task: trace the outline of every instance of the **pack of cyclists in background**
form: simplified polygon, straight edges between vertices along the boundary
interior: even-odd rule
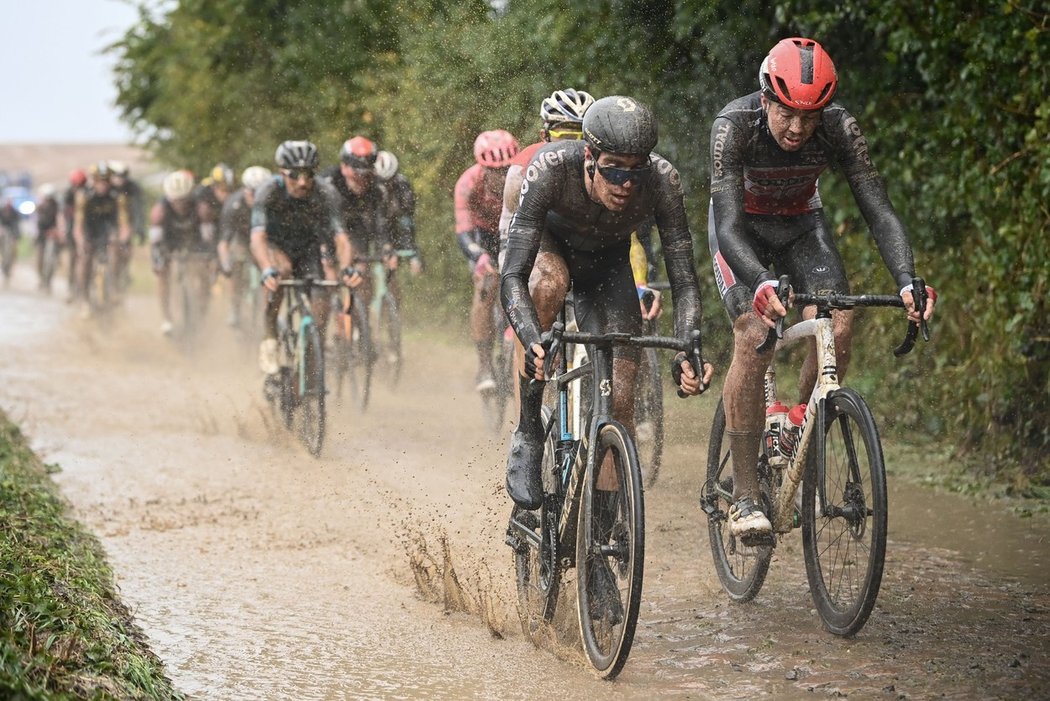
[[[821,45],[809,38],[789,38],[776,43],[759,68],[759,90],[728,103],[715,118],[711,133],[711,197],[709,221],[709,243],[717,285],[733,327],[733,356],[723,387],[727,435],[732,456],[734,504],[730,511],[731,533],[744,539],[769,535],[772,527],[761,505],[757,466],[764,421],[763,379],[772,349],[762,355],[754,351],[786,310],[777,297],[777,275],[788,274],[795,288],[802,292],[850,292],[846,274],[825,217],[817,185],[819,176],[831,165],[842,171],[913,321],[918,321],[911,293],[914,264],[909,239],[870,157],[867,142],[855,118],[833,99],[838,81],[833,62]],[[844,376],[849,362],[853,312],[836,310],[833,314],[839,378]],[[812,352],[801,370],[798,401],[804,403],[815,383],[817,371]],[[925,313],[927,320],[933,313],[935,295],[929,287],[930,299]],[[815,309],[807,308],[802,317],[812,318]]]
[[[217,250],[219,270],[228,280],[227,290],[228,298],[227,324],[234,329],[240,327],[242,319],[242,305],[250,284],[250,272],[254,267],[250,252],[251,210],[254,204],[255,192],[273,178],[272,171],[262,166],[248,166],[241,175],[241,187],[230,194],[223,203],[219,223],[219,235]]]
[[[476,137],[473,148],[475,163],[461,174],[454,188],[455,233],[462,252],[469,264],[473,285],[473,296],[470,314],[471,337],[477,352],[476,391],[481,392],[492,391],[496,386],[492,362],[493,347],[498,333],[493,310],[498,298],[498,279],[497,262],[499,251],[499,225],[503,204],[503,193],[506,176],[512,161],[520,149],[518,141],[507,130],[497,129],[482,132]]]
[[[103,161],[90,166],[88,187],[77,191],[74,200],[73,225],[73,235],[77,253],[77,268],[76,287],[81,306],[80,316],[84,319],[90,318],[91,314],[88,299],[88,283],[98,256],[106,255],[113,264],[119,265],[122,250],[130,244],[132,232],[126,196],[116,191],[111,184],[111,171],[107,162]]]

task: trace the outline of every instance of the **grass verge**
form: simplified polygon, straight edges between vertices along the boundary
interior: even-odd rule
[[[160,660],[148,649],[145,638],[118,597],[112,574],[98,541],[74,522],[48,473],[49,469],[31,452],[19,430],[0,411],[0,698],[43,700],[76,699],[183,699],[165,675]]]

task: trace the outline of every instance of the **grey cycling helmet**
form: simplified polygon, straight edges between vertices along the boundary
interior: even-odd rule
[[[306,168],[315,169],[319,164],[320,160],[318,150],[313,143],[303,140],[289,140],[280,144],[275,153],[275,161],[278,166],[285,169],[298,168]]]
[[[541,105],[540,115],[545,124],[568,122],[578,124],[582,122],[586,111],[595,101],[591,95],[584,91],[578,91],[572,88],[557,90],[544,100]]]
[[[395,155],[385,150],[378,151],[375,163],[375,168],[376,176],[381,180],[385,181],[394,177],[398,170],[399,166],[399,162]]]
[[[655,148],[658,138],[657,126],[654,116],[648,107],[632,98],[624,96],[610,96],[596,100],[587,110],[583,120],[583,130],[584,138],[593,150],[626,155],[648,155]]]

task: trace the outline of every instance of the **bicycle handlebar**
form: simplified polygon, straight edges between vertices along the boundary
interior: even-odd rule
[[[789,280],[788,276],[781,276],[779,280],[778,297],[783,305],[788,309],[789,301],[794,303],[790,306],[805,306],[816,305],[820,310],[851,309],[858,307],[888,307],[905,308],[905,303],[899,295],[851,295],[833,292],[820,294],[796,293],[791,301]],[[916,276],[912,281],[912,291],[915,308],[921,318],[920,322],[909,321],[905,338],[894,350],[894,355],[900,357],[911,351],[914,346],[919,330],[921,330],[924,341],[929,341],[930,335],[928,324],[924,318],[928,297],[924,280]],[[776,320],[775,328],[770,329],[764,342],[755,348],[757,352],[762,353],[772,348],[783,335],[784,316]]]
[[[294,287],[298,288],[317,287],[335,287],[342,286],[344,283],[334,280],[305,278],[299,279],[282,279],[277,282],[279,287]]]
[[[391,257],[395,257],[403,259],[413,258],[419,256],[418,251],[410,249],[399,249],[390,251],[384,254],[375,254],[354,256],[352,263],[367,263],[384,262]]]

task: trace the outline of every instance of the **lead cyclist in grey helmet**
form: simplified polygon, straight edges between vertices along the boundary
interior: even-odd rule
[[[501,302],[525,351],[524,374],[520,376],[521,399],[519,424],[514,434],[507,469],[507,489],[514,502],[525,509],[537,509],[542,501],[542,428],[540,414],[543,385],[529,381],[544,379],[541,333],[551,327],[571,285],[577,322],[582,331],[641,333],[641,320],[629,258],[630,236],[642,221],[654,216],[660,235],[674,306],[674,333],[685,340],[698,327],[702,310],[680,175],[671,163],[652,151],[657,142],[657,126],[649,108],[627,96],[599,98],[586,111],[582,125],[584,140],[555,141],[540,148],[526,168],[518,208],[509,228],[501,279]],[[630,393],[637,367],[638,349],[617,346],[614,356],[613,410],[616,418],[633,432],[633,402]],[[701,378],[682,354],[672,362],[681,391],[694,395],[701,391]],[[702,382],[709,385],[714,369],[705,363]]]

